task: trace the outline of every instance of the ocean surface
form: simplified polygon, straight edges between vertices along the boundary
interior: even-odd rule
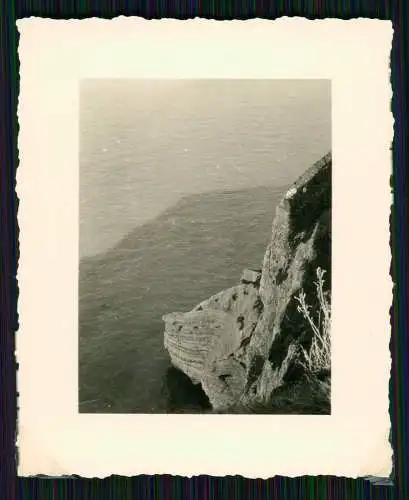
[[[192,81],[89,80],[81,84],[80,160],[79,393],[80,412],[129,413],[200,412],[208,407],[207,397],[182,374],[173,368],[163,347],[163,314],[174,311],[187,311],[209,296],[238,283],[243,267],[259,267],[268,241],[276,204],[288,186],[315,161],[331,149],[331,105],[330,86],[327,81],[212,80]]]

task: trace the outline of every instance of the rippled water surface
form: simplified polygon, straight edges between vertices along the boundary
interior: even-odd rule
[[[260,265],[269,236],[275,206],[284,189],[313,162],[329,150],[331,134],[329,85],[324,82],[218,81],[124,81],[86,82],[81,88],[80,171],[79,386],[80,412],[194,412],[206,409],[207,401],[202,392],[192,386],[184,375],[171,368],[168,357],[163,348],[163,314],[176,310],[185,311],[207,297],[238,282],[242,268]]]

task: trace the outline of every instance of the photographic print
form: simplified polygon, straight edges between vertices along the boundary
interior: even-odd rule
[[[331,167],[331,81],[326,79],[87,79],[80,81],[79,266],[79,412],[84,413],[124,413],[331,414]]]
[[[389,216],[392,202],[390,145],[393,137],[389,57],[393,31],[390,25],[361,19],[352,21],[289,19],[220,22],[204,19],[151,21],[123,17],[110,20],[96,19],[76,20],[24,19],[19,22],[20,93],[19,98],[19,165],[15,184],[19,200],[18,331],[16,337],[19,471],[23,475],[72,475],[98,477],[167,474],[178,476],[241,476],[251,478],[315,475],[387,477],[392,467],[389,418],[391,267]]]

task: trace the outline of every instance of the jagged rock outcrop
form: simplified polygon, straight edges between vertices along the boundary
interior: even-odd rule
[[[294,298],[301,289],[305,291],[313,308],[317,305],[314,284],[316,268],[320,267],[327,270],[325,287],[330,290],[331,252],[331,174],[332,160],[330,152],[310,168],[287,192],[277,207],[272,229],[271,240],[266,250],[260,276],[257,271],[246,270],[241,284],[220,293],[204,301],[187,313],[174,313],[164,316],[165,326],[165,345],[175,366],[189,376],[194,383],[200,383],[215,410],[233,407],[267,403],[284,383],[295,383],[303,378],[303,370],[296,357],[298,346],[308,347],[313,339],[304,319],[297,310],[297,304]]]

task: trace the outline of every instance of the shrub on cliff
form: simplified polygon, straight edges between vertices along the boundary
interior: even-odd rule
[[[319,268],[316,270],[317,280],[315,283],[318,302],[318,311],[312,311],[310,306],[307,301],[306,296],[303,290],[295,298],[298,303],[297,309],[303,316],[312,332],[312,341],[308,350],[300,346],[302,357],[300,362],[308,374],[315,374],[325,372],[329,372],[331,368],[331,338],[330,334],[331,326],[331,307],[329,297],[329,292],[324,292],[324,288],[325,280],[324,281],[325,270]]]

